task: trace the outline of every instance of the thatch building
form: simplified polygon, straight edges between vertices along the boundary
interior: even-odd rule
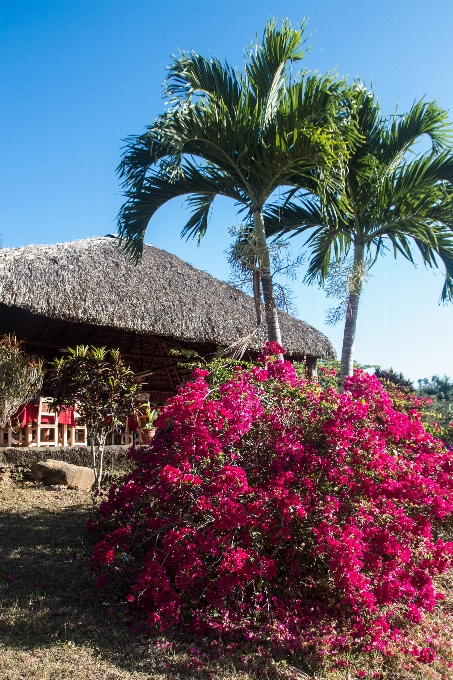
[[[47,245],[0,249],[0,334],[13,332],[23,341],[26,350],[38,353],[48,359],[61,355],[61,350],[77,344],[118,347],[135,372],[143,376],[153,401],[159,403],[172,394],[184,376],[177,364],[182,360],[168,353],[172,349],[192,349],[204,356],[212,355],[218,346],[226,347],[254,330],[256,323],[254,303],[251,297],[188,264],[168,252],[146,245],[141,263],[137,266],[131,263],[112,237],[104,237]],[[306,360],[313,368],[317,358],[335,357],[335,351],[325,336],[304,322],[280,312],[279,317],[287,356],[295,360]],[[265,340],[265,327],[259,330],[249,348],[250,354],[259,351]]]

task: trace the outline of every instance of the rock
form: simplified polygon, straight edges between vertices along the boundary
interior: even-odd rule
[[[4,486],[11,484],[12,482],[10,475],[10,470],[9,466],[4,465],[0,465],[0,485],[6,485]]]
[[[49,485],[66,485],[69,489],[89,490],[93,485],[95,480],[94,471],[90,468],[71,464],[58,460],[49,459],[34,464],[31,469],[31,476],[35,479]]]

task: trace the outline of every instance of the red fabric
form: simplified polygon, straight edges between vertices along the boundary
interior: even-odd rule
[[[58,423],[63,424],[70,425],[74,427],[76,425],[75,412],[74,407],[71,406],[67,409],[61,411],[58,417]]]
[[[130,432],[137,432],[138,428],[138,422],[136,416],[132,416],[127,419],[127,421],[128,427]]]
[[[24,428],[26,424],[32,422],[36,423],[38,418],[39,403],[30,403],[20,407],[12,419],[19,421],[19,427]],[[72,406],[67,409],[62,410],[58,417],[58,423],[75,426],[76,422],[74,412],[74,407]],[[54,424],[55,418],[53,414],[44,414],[41,415],[41,424]]]
[[[19,427],[22,428],[29,422],[36,422],[38,414],[38,403],[30,403],[20,407],[12,419],[13,421],[17,419],[19,422]]]

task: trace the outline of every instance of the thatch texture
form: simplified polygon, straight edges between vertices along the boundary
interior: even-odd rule
[[[255,312],[253,299],[249,296],[186,263],[170,253],[145,245],[142,262],[136,267],[117,246],[114,237],[81,239],[71,242],[0,250],[0,302],[9,307],[14,307],[48,318],[120,329],[136,333],[171,338],[185,342],[202,342],[228,346],[255,328]],[[327,338],[311,326],[284,313],[279,312],[283,343],[288,355],[297,358],[305,356],[330,358],[335,356],[335,351]],[[265,328],[262,327],[249,348],[258,351],[265,341]]]

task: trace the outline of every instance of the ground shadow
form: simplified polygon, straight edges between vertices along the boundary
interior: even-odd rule
[[[189,640],[176,638],[169,647],[156,645],[156,638],[141,638],[137,630],[131,630],[135,623],[126,621],[125,605],[104,596],[96,586],[96,576],[87,568],[91,545],[86,540],[85,526],[90,511],[85,503],[53,508],[39,507],[39,497],[28,510],[0,512],[0,638],[5,647],[26,650],[40,649],[64,643],[79,647],[85,645],[95,650],[98,655],[118,667],[132,673],[142,672],[151,677],[204,677],[199,668],[190,665],[191,655],[187,651]]]

